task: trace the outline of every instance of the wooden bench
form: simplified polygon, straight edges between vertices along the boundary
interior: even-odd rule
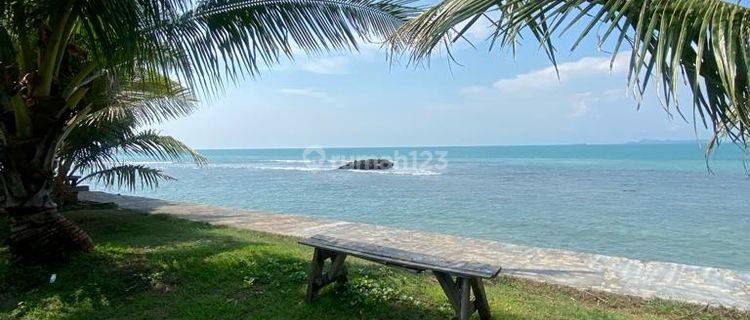
[[[341,239],[323,235],[316,235],[299,242],[302,244],[313,247],[314,251],[310,271],[306,297],[306,302],[312,302],[320,289],[333,282],[345,283],[347,279],[347,269],[344,261],[349,255],[387,265],[400,267],[419,272],[430,270],[436,277],[454,310],[457,317],[461,320],[468,319],[475,311],[479,313],[480,319],[490,319],[490,312],[482,280],[496,277],[500,273],[500,268],[478,263],[463,261],[456,261],[430,255],[374,244]],[[325,261],[331,259],[331,266],[328,272],[323,273]]]

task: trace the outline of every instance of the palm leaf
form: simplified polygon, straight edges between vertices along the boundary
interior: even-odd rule
[[[150,77],[127,83],[114,83],[112,88],[107,88],[98,98],[94,97],[91,102],[94,103],[93,110],[88,113],[82,121],[83,125],[96,126],[98,122],[106,124],[119,121],[130,121],[135,126],[151,125],[186,116],[197,110],[198,104],[192,91],[165,77]]]
[[[138,187],[143,188],[153,188],[158,187],[160,181],[165,181],[174,180],[174,178],[157,169],[147,167],[142,165],[124,164],[92,172],[82,177],[79,181],[92,180],[107,187],[126,188],[130,190],[134,190]]]
[[[188,158],[199,165],[205,164],[207,159],[194,150],[178,140],[151,130],[137,131],[142,126],[155,124],[189,114],[196,109],[197,103],[190,90],[165,76],[140,69],[133,78],[126,78],[116,74],[107,74],[91,84],[86,108],[76,118],[58,149],[59,174],[86,173],[95,173],[108,186],[119,184],[117,174],[132,174],[132,172],[144,172],[144,181],[149,182],[155,173],[145,166],[131,167],[122,167],[126,157],[141,156],[160,161],[182,161]],[[133,178],[122,177],[128,181]]]
[[[416,11],[407,5],[411,0],[120,0],[81,0],[47,1],[14,0],[0,3],[0,24],[4,31],[0,38],[0,45],[6,50],[15,49],[21,62],[17,65],[20,78],[27,71],[38,67],[40,84],[36,88],[38,95],[50,95],[52,82],[60,79],[61,64],[68,55],[67,44],[72,43],[81,48],[87,60],[105,70],[128,75],[143,67],[152,74],[171,75],[191,89],[219,89],[227,77],[233,81],[247,74],[255,76],[263,65],[276,63],[283,57],[292,57],[293,53],[310,53],[343,49],[356,49],[359,41],[384,39]],[[29,59],[36,54],[38,59]],[[40,33],[39,26],[46,31]]]
[[[208,160],[198,152],[173,137],[160,135],[151,129],[134,134],[128,134],[124,136],[111,139],[104,139],[100,138],[85,146],[78,146],[72,147],[73,153],[67,156],[76,164],[71,171],[102,170],[120,161],[121,157],[145,156],[156,161],[183,161],[187,158],[199,165],[207,164]]]
[[[127,155],[144,155],[154,159],[165,161],[182,161],[187,157],[197,164],[202,165],[207,163],[207,159],[202,155],[182,142],[170,136],[159,135],[158,132],[151,130],[146,130],[131,137],[120,145],[119,149]]]
[[[215,89],[221,86],[225,75],[234,81],[246,72],[255,76],[262,66],[278,62],[281,57],[291,57],[295,50],[311,53],[339,49],[357,49],[357,41],[383,39],[414,13],[406,0],[205,0],[196,2],[188,0],[117,1],[103,0],[77,0],[76,6],[83,30],[82,34],[105,63],[114,70],[131,70],[134,63],[141,64],[150,71],[174,75],[194,87],[197,85],[204,89]]]
[[[499,1],[477,0],[445,0],[402,27],[398,35],[391,40],[396,50],[403,50],[407,44],[412,60],[419,61],[426,59],[439,45],[442,39],[455,37],[455,25],[465,21],[474,22],[470,18],[496,11],[493,23],[496,29],[491,38],[492,42],[504,47],[513,47],[525,31],[531,32],[555,63],[552,35],[564,33],[576,25],[584,26],[572,46],[573,50],[595,30],[602,30],[598,45],[603,46],[610,44],[613,48],[613,56],[627,46],[631,53],[628,82],[639,102],[650,81],[654,83],[661,102],[667,111],[682,114],[678,93],[681,89],[690,91],[693,97],[691,104],[698,120],[711,128],[717,137],[723,136],[744,145],[750,123],[750,21],[750,8],[720,0],[509,0]]]

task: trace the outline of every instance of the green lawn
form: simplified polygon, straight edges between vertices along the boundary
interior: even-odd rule
[[[429,274],[418,275],[357,260],[350,261],[350,284],[336,288],[324,289],[320,297],[312,304],[303,303],[308,263],[312,250],[297,244],[294,239],[230,228],[217,227],[160,216],[150,216],[125,210],[101,209],[72,211],[66,214],[89,231],[97,245],[92,253],[77,257],[66,266],[50,270],[32,267],[9,267],[7,247],[0,247],[0,319],[327,319],[450,319],[450,308],[437,283]],[[719,319],[750,319],[748,314],[656,300],[652,301],[570,289],[505,278],[500,278],[487,286],[494,319]],[[7,222],[0,217],[0,240],[7,236]],[[58,276],[52,285],[49,281],[52,272]]]

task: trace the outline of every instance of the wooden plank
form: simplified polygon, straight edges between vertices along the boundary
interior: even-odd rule
[[[445,272],[452,274],[470,276],[468,277],[495,278],[500,271],[500,268],[485,264],[473,262],[457,260],[450,260],[445,258],[369,243],[359,242],[322,235],[317,235],[300,241],[301,244],[346,253],[361,258],[375,261],[387,264],[395,265],[417,270],[431,270]]]

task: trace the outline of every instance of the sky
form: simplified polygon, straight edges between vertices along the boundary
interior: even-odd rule
[[[167,123],[160,128],[162,132],[176,137],[196,148],[259,148],[325,146],[411,146],[478,145],[579,144],[624,143],[642,140],[695,140],[696,134],[693,124],[664,111],[653,93],[645,98],[639,109],[633,97],[626,89],[626,72],[629,54],[621,53],[616,57],[614,67],[610,69],[610,55],[595,46],[596,38],[590,38],[572,53],[569,49],[576,35],[575,30],[557,40],[560,77],[556,75],[549,61],[536,44],[528,38],[515,53],[488,49],[489,24],[481,23],[470,29],[467,36],[475,46],[459,42],[451,50],[458,62],[451,62],[445,54],[436,54],[428,64],[408,65],[404,58],[391,63],[378,44],[364,44],[359,52],[338,52],[315,56],[297,55],[295,59],[263,70],[259,77],[228,86],[225,93],[215,98],[202,101],[199,110],[190,116]],[[705,130],[699,130],[698,136],[706,136]]]

